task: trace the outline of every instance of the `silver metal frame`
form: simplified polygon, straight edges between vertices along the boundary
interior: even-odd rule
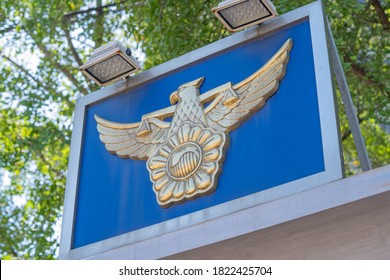
[[[76,107],[66,190],[59,259],[146,259],[159,258],[195,248],[267,227],[267,223],[254,222],[260,213],[256,211],[289,196],[306,191],[339,179],[343,178],[343,169],[342,158],[336,114],[335,102],[326,32],[326,21],[321,1],[317,1],[267,22],[258,27],[254,27],[238,33],[143,72],[129,79],[124,80],[79,99]],[[75,212],[81,152],[84,128],[85,108],[90,105],[121,94],[165,75],[180,67],[192,65],[205,57],[212,57],[225,50],[243,43],[269,34],[293,25],[306,19],[309,20],[311,33],[320,118],[324,157],[325,171],[257,193],[147,227],[75,249],[71,249]],[[279,206],[275,219],[281,222],[293,219],[292,213],[300,209],[285,209]],[[209,232],[209,237],[204,237],[197,239],[201,232]],[[195,241],[187,243],[178,241],[189,239]]]

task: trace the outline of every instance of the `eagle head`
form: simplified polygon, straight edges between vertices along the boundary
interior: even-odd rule
[[[170,103],[173,105],[177,103],[184,98],[189,97],[196,97],[196,96],[199,92],[199,88],[203,82],[204,81],[204,77],[202,77],[182,85],[175,91],[170,95]]]

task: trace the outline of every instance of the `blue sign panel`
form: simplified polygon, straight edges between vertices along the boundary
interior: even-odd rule
[[[276,33],[227,50],[185,67],[178,72],[170,73],[147,84],[120,95],[91,105],[86,108],[76,206],[72,248],[77,248],[172,219],[262,191],[324,171],[325,169],[317,90],[309,21],[305,20]],[[254,73],[272,57],[286,41],[291,38],[293,42],[285,77],[281,81],[277,92],[268,100],[263,108],[229,134],[230,141],[216,189],[211,194],[165,208],[161,207],[157,202],[145,161],[141,160],[124,159],[109,153],[100,139],[94,115],[116,122],[128,123],[140,121],[144,114],[170,106],[169,100],[170,94],[183,84],[202,77],[206,77],[200,89],[201,94],[228,82],[238,83]]]

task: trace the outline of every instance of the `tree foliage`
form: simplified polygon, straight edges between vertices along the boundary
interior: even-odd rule
[[[57,224],[61,218],[72,124],[71,120],[76,99],[99,88],[81,74],[78,68],[90,55],[94,48],[115,39],[125,45],[140,49],[145,55],[144,68],[149,68],[229,35],[209,10],[218,4],[219,0],[151,0],[147,1],[121,0],[1,0],[0,8],[0,178],[0,230],[0,257],[4,259],[10,258],[27,259],[35,258],[46,259],[56,258],[58,245]],[[389,134],[384,130],[390,126],[389,101],[389,55],[390,9],[388,1],[370,0],[326,0],[324,3],[343,64],[371,159],[375,168],[390,163],[390,145]],[[359,172],[357,156],[344,112],[339,105],[344,154],[347,174]],[[311,2],[302,0],[274,0],[279,15]]]

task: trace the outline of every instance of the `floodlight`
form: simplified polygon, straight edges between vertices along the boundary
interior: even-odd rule
[[[90,59],[83,65],[79,69],[87,76],[101,86],[104,86],[128,76],[142,68],[137,60],[137,59],[132,56],[131,50],[122,46],[119,42],[113,41],[94,50]]]
[[[219,3],[217,7],[212,8],[212,11],[215,15],[230,32],[235,32],[251,26],[256,25],[273,18],[277,16],[277,13],[275,8],[271,1],[267,0],[226,0]]]

